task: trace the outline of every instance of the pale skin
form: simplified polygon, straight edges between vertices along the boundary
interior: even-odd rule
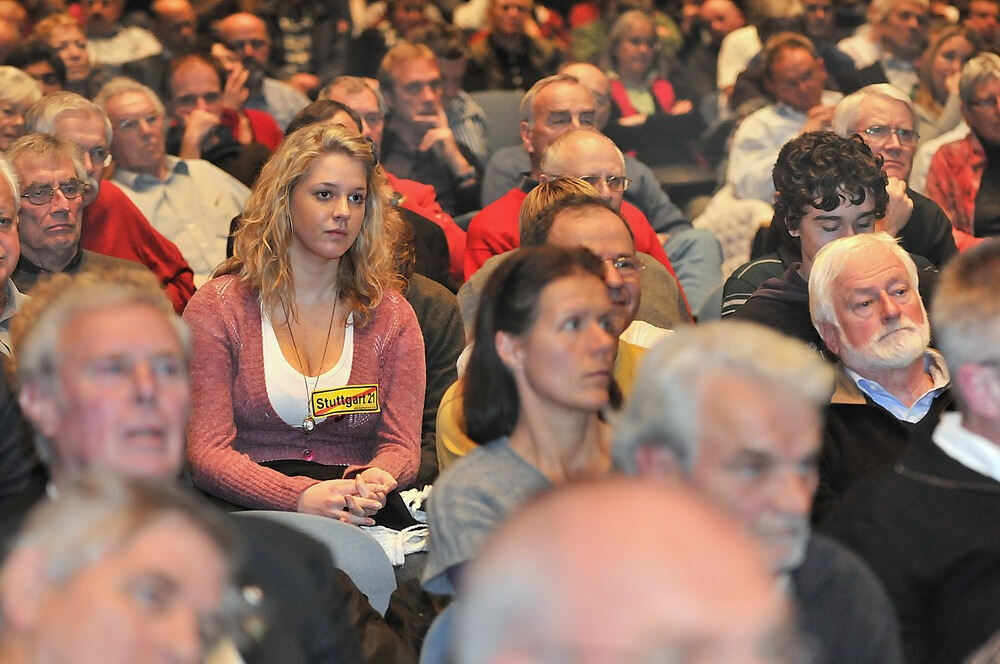
[[[519,418],[510,437],[510,446],[554,483],[585,475],[603,474],[610,470],[610,428],[598,419],[598,411],[607,404],[607,386],[617,344],[611,322],[611,308],[603,282],[593,276],[572,275],[546,285],[539,300],[538,316],[531,330],[518,337],[502,332],[497,333],[495,342],[498,355],[513,376],[519,399]],[[552,330],[558,330],[559,345],[577,344],[581,349],[576,365],[582,370],[592,370],[583,377],[566,375],[579,384],[578,402],[570,402],[531,373],[540,360],[536,354]],[[579,331],[570,333],[564,328],[571,315],[578,318]],[[551,371],[559,371],[561,366],[551,359]],[[567,340],[571,334],[583,342]],[[584,397],[592,393],[590,401]],[[602,378],[596,372],[605,372]]]
[[[394,83],[392,91],[387,90],[387,97],[398,119],[393,126],[403,141],[422,152],[431,150],[448,165],[449,170],[457,177],[474,172],[474,168],[461,153],[448,122],[441,99],[441,91],[431,89],[430,82],[442,80],[436,61],[416,59],[401,63],[391,71]],[[414,84],[423,84],[417,93],[405,92],[405,85]]]
[[[884,250],[872,251],[849,258],[835,282],[833,306],[839,327],[827,322],[820,322],[818,331],[830,350],[840,355],[843,338],[849,334],[855,337],[852,342],[856,345],[871,343],[882,331],[882,326],[895,323],[902,315],[921,325],[925,319],[916,287],[910,283],[906,269],[897,257]],[[933,380],[924,368],[923,358],[919,357],[906,368],[876,370],[869,367],[851,366],[859,375],[876,382],[909,408],[933,386]]]
[[[332,368],[342,354],[349,311],[337,288],[340,259],[353,244],[364,218],[364,196],[368,193],[363,164],[340,154],[330,153],[317,158],[293,192],[291,210],[294,225],[304,229],[298,233],[293,230],[293,240],[289,250],[289,261],[295,287],[287,313],[281,306],[269,312],[273,328],[285,359],[305,376],[317,376]],[[305,490],[298,499],[297,511],[327,516],[358,525],[374,525],[372,516],[384,506],[387,494],[396,487],[396,480],[385,470],[373,466],[352,479],[321,481]],[[317,224],[324,231],[320,237],[307,234]],[[299,204],[299,195],[312,197],[309,204]],[[331,315],[330,303],[337,299],[339,304]]]

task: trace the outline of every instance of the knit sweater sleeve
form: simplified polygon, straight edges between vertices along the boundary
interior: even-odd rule
[[[351,477],[369,467],[378,467],[394,475],[401,489],[410,486],[415,479],[419,468],[421,429],[426,382],[425,356],[422,335],[413,309],[403,297],[394,291],[388,291],[373,314],[375,318],[357,332],[355,361],[365,361],[358,352],[363,345],[367,347],[378,367],[377,371],[380,394],[381,421],[376,430],[371,463],[348,466],[344,477]]]
[[[260,324],[251,320],[254,309],[245,287],[232,277],[221,277],[205,285],[193,296],[184,312],[184,318],[191,328],[193,349],[191,374],[192,408],[188,430],[187,455],[194,484],[208,493],[245,507],[295,511],[300,493],[318,481],[304,477],[290,477],[260,465],[233,447],[237,431],[234,414],[234,387],[251,326]]]

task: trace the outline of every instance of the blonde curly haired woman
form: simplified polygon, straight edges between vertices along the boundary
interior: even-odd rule
[[[425,376],[422,337],[413,311],[399,292],[393,257],[398,218],[388,203],[388,192],[370,141],[339,125],[318,124],[302,128],[288,137],[264,168],[249,199],[234,244],[233,257],[217,269],[217,276],[195,294],[183,315],[193,329],[192,394],[193,409],[188,435],[188,455],[194,484],[206,492],[243,507],[300,511],[324,515],[359,524],[369,524],[390,490],[410,484],[417,473]]]

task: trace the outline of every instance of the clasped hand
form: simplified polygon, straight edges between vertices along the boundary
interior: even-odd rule
[[[378,468],[368,468],[353,479],[331,480],[322,481],[306,489],[299,497],[297,508],[299,512],[315,514],[332,518],[356,525],[374,525],[375,521],[371,517],[385,505],[387,494],[396,488],[396,480],[387,472]]]

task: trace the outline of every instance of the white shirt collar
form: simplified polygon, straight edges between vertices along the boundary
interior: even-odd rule
[[[1000,446],[985,438],[969,431],[963,427],[961,413],[951,412],[941,414],[940,421],[933,434],[933,442],[950,457],[972,470],[1000,482]]]

